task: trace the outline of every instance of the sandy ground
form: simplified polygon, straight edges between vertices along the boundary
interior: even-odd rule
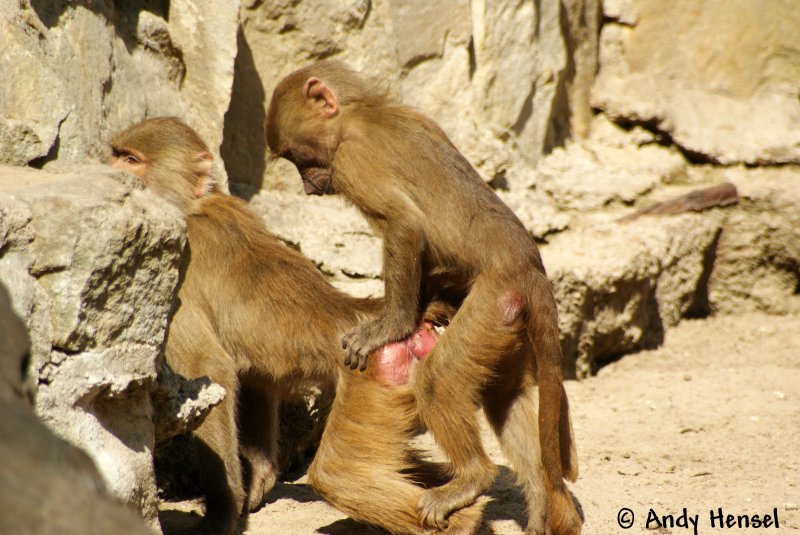
[[[695,533],[800,534],[800,297],[791,315],[779,317],[753,314],[686,321],[668,331],[664,345],[658,349],[629,355],[601,369],[596,377],[567,385],[578,444],[581,476],[571,487],[585,514],[584,534]],[[269,504],[249,518],[246,534],[306,535],[316,533],[334,535],[375,535],[385,532],[350,521],[316,497],[303,478],[276,486]],[[520,491],[514,485],[507,463],[490,432],[485,430],[485,443],[501,474],[488,493],[490,499],[479,534],[522,534],[525,527],[525,509]],[[736,515],[769,515],[774,519],[776,511],[780,527],[737,529]],[[732,527],[720,528],[720,519],[712,526],[710,511],[718,515],[721,507],[723,516],[734,515]],[[672,514],[676,525],[664,528],[651,519]],[[622,520],[634,518],[631,528],[622,530],[617,519],[623,507]]]

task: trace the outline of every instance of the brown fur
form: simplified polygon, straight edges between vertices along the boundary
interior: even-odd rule
[[[380,489],[397,489],[397,493],[380,492],[369,505],[351,513],[355,518],[402,533],[423,533],[423,529],[414,513],[421,489],[403,472],[425,464],[415,462],[407,444],[415,408],[409,390],[386,388],[342,366],[341,335],[366,317],[379,312],[381,300],[353,298],[333,288],[309,260],[276,239],[242,201],[214,190],[208,149],[193,130],[175,118],[154,118],[132,126],[112,137],[113,165],[139,175],[148,187],[180,208],[185,214],[190,252],[179,294],[180,304],[171,324],[166,347],[167,360],[176,372],[191,378],[207,375],[229,392],[221,406],[213,410],[195,435],[206,500],[206,515],[197,533],[235,533],[243,507],[251,511],[260,506],[277,478],[277,409],[282,396],[300,381],[327,382],[339,380],[344,395],[337,397],[319,451],[333,476],[316,478],[320,481],[362,484],[364,476]],[[462,528],[472,530],[479,520],[482,506],[476,504],[459,515]],[[449,306],[433,303],[425,318],[442,323],[453,313]],[[239,453],[251,464],[251,485],[247,497],[242,481]],[[370,450],[372,456],[351,465],[352,451]],[[374,407],[361,427],[353,421],[365,415],[364,407]]]
[[[412,389],[407,386],[375,388],[375,383],[368,375],[343,369],[343,379],[338,388],[319,449],[309,469],[309,484],[326,500],[356,520],[379,526],[395,534],[426,534],[430,533],[469,534],[474,532],[481,520],[484,503],[479,501],[454,513],[446,530],[432,530],[421,523],[417,511],[417,506],[427,486],[444,481],[448,478],[443,468],[433,463],[426,463],[407,445],[417,424],[416,404]],[[401,451],[398,444],[405,445]]]
[[[296,164],[308,194],[341,193],[363,213],[384,241],[385,306],[381,316],[363,322],[344,336],[347,366],[364,369],[371,353],[383,344],[404,338],[414,329],[427,302],[444,298],[461,306],[446,332],[411,380],[420,416],[452,463],[452,481],[423,492],[418,506],[424,524],[443,529],[452,513],[470,504],[491,484],[496,470],[481,446],[474,408],[482,405],[528,496],[530,531],[543,534],[547,523],[555,535],[575,535],[583,524],[563,479],[577,477],[577,463],[563,379],[555,300],[536,245],[522,224],[489,188],[434,121],[394,101],[341,63],[328,61],[293,72],[277,85],[268,113],[265,136],[272,151]],[[534,393],[538,387],[538,409]]]

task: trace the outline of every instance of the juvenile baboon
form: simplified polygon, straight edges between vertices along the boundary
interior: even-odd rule
[[[330,466],[338,467],[333,478],[347,477],[355,465],[366,468],[377,488],[398,489],[398,494],[384,492],[351,516],[402,533],[424,532],[414,513],[421,487],[415,485],[414,473],[420,465],[407,443],[414,426],[415,405],[406,385],[411,367],[430,350],[436,335],[426,323],[415,336],[380,350],[382,365],[374,367],[369,378],[343,367],[340,341],[343,333],[382,309],[381,299],[356,299],[333,288],[307,258],[280,242],[240,200],[217,191],[212,174],[212,156],[196,132],[176,118],[154,118],[134,125],[112,137],[112,166],[137,174],[148,188],[180,208],[187,222],[189,258],[178,295],[180,303],[171,324],[165,350],[168,362],[177,373],[192,378],[206,375],[226,388],[228,395],[196,432],[207,512],[197,533],[229,534],[235,532],[244,505],[249,512],[259,507],[277,479],[277,411],[280,400],[293,385],[303,381],[321,382],[336,381],[347,395],[335,399],[329,424],[334,431],[325,434],[320,448]],[[452,533],[469,531],[480,521],[480,505],[460,511]],[[445,303],[433,303],[424,318],[443,324],[453,312]],[[239,453],[245,457],[253,470],[248,494],[243,487]],[[350,430],[347,422],[374,412],[381,413]],[[349,463],[354,451],[369,447],[372,456]],[[245,396],[248,412],[237,414],[237,405]],[[368,405],[373,398],[381,401],[381,405]],[[379,466],[365,466],[365,460]]]
[[[326,61],[291,73],[276,86],[267,114],[266,135],[271,152],[296,164],[307,194],[341,194],[358,208],[384,240],[385,307],[378,317],[366,319],[343,336],[346,365],[363,370],[375,348],[407,337],[416,327],[427,303],[440,298],[458,302],[460,307],[446,332],[411,381],[421,419],[452,462],[452,480],[424,492],[419,504],[421,520],[428,526],[443,528],[452,512],[473,502],[493,481],[496,471],[481,445],[475,409],[481,405],[527,493],[530,531],[543,534],[548,526],[555,535],[575,535],[583,524],[563,478],[577,478],[577,459],[564,387],[556,304],[537,246],[518,218],[491,190],[434,121],[392,99],[340,62]],[[496,310],[501,301],[524,316],[525,326],[514,330]]]

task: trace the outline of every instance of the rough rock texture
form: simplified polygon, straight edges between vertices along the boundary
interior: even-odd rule
[[[353,207],[349,206],[340,197],[309,197],[287,192],[262,190],[252,196],[249,207],[262,216],[267,227],[275,234],[310,258],[323,273],[331,276],[334,284],[351,293],[361,295],[379,295],[383,293],[383,284],[379,279],[382,271],[381,240],[370,228],[363,217]],[[514,209],[531,233],[540,239],[567,228],[569,216],[558,209],[548,197],[531,190],[499,191],[501,198]]]
[[[400,98],[434,117],[489,180],[511,172],[526,175],[544,151],[562,142],[570,132],[568,109],[575,112],[575,131],[585,132],[591,115],[588,96],[596,68],[599,4],[596,0],[569,0],[562,3],[502,0],[498,2],[454,0],[436,2],[387,0],[322,3],[306,1],[261,2],[244,1],[231,107],[226,117],[222,152],[231,180],[299,192],[295,173],[284,165],[274,166],[266,156],[262,128],[263,113],[277,81],[294,69],[320,59],[341,58],[357,69],[390,85]]]
[[[103,480],[89,457],[82,451],[56,436],[37,418],[30,404],[31,385],[26,378],[28,351],[28,338],[24,324],[13,310],[6,288],[0,283],[0,410],[4,416],[0,420],[0,455],[4,461],[0,467],[0,532],[9,534],[50,533],[84,535],[88,533],[100,533],[112,535],[143,535],[152,533],[129,506],[125,506],[107,492]]]
[[[618,355],[645,347],[654,347],[662,342],[665,329],[676,324],[683,317],[708,315],[707,282],[712,265],[709,260],[713,255],[724,217],[723,210],[713,213],[693,214],[664,218],[649,218],[636,224],[605,223],[574,233],[559,235],[541,251],[554,288],[558,305],[562,343],[569,375],[586,376],[594,370],[595,365]]]
[[[644,195],[651,192],[661,185],[681,180],[686,174],[687,161],[677,151],[659,145],[653,135],[639,127],[626,133],[601,117],[597,119],[590,125],[591,131],[587,138],[570,142],[543,158],[537,168],[535,187],[549,196],[554,204],[563,209],[580,211],[595,210],[615,205],[631,204]]]
[[[568,50],[565,82],[567,93],[567,100],[558,100],[553,120],[562,123],[568,120],[572,137],[584,138],[588,133],[593,117],[591,106],[591,90],[597,73],[599,54],[599,38],[602,19],[602,8],[600,0],[570,0],[561,2],[562,10],[562,25]],[[563,25],[564,13],[567,25]]]
[[[58,435],[89,453],[112,492],[138,508],[151,526],[157,525],[157,504],[152,462],[154,443],[153,409],[150,399],[160,361],[167,322],[172,312],[180,259],[186,242],[183,222],[173,208],[144,190],[134,177],[102,167],[84,167],[64,175],[0,166],[0,279],[8,287],[15,310],[24,318],[31,337],[30,372],[36,387],[36,413]]]
[[[769,169],[752,171],[736,168],[714,173],[738,185],[741,206],[726,219],[714,261],[714,269],[709,282],[709,299],[714,312],[726,314],[753,311],[764,311],[775,314],[786,314],[789,310],[786,296],[800,292],[800,168]]]
[[[202,14],[197,3],[186,1],[159,2],[131,5],[121,2],[69,2],[58,0],[5,0],[0,7],[0,71],[7,82],[0,85],[0,164],[39,165],[51,160],[84,161],[88,158],[103,158],[106,151],[103,141],[109,134],[147,116],[174,115],[182,117],[195,126],[215,151],[221,145],[223,114],[228,107],[236,47],[235,34],[238,21],[238,0],[205,2]],[[221,183],[225,184],[224,170],[220,164]]]
[[[654,194],[637,198],[637,205],[645,206],[723,181],[735,183],[740,197],[739,205],[692,214],[669,216],[646,216],[622,223],[614,215],[630,214],[629,207],[575,216],[571,221],[573,231],[551,236],[541,250],[556,292],[559,308],[562,345],[570,372],[582,377],[610,358],[639,349],[660,344],[665,330],[684,318],[755,311],[787,314],[791,296],[800,291],[800,198],[796,195],[800,187],[800,169],[789,167],[777,169],[713,168],[694,168],[673,185],[662,185]]]
[[[347,206],[342,198],[334,196],[322,197],[301,197],[290,193],[262,191],[250,201],[250,208],[260,214],[271,231],[312,259],[323,272],[330,275],[342,275],[361,278],[377,278],[382,273],[381,240],[371,230],[365,219],[353,208]]]
[[[601,38],[600,69],[592,94],[592,103],[618,121],[644,123],[667,134],[688,153],[701,160],[725,163],[773,163],[800,162],[800,133],[796,126],[800,120],[800,31],[800,12],[793,0],[767,0],[759,2],[744,0],[681,0],[674,2],[655,0],[609,1],[605,7],[607,16],[618,21],[604,25]]]
[[[161,444],[176,436],[190,432],[199,427],[212,408],[220,404],[224,399],[226,392],[222,386],[213,382],[206,376],[195,378],[185,378],[175,373],[165,361],[161,361],[157,373],[157,384],[151,395],[151,401],[154,408],[153,416],[155,443],[157,447]]]

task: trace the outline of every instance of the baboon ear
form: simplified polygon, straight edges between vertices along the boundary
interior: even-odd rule
[[[200,198],[214,191],[216,187],[216,181],[213,175],[213,156],[206,151],[195,154],[197,181],[193,193],[196,198]]]
[[[321,80],[315,77],[311,77],[305,83],[303,89],[303,96],[313,104],[320,114],[327,118],[333,117],[338,113],[339,107],[339,103],[334,91]]]

